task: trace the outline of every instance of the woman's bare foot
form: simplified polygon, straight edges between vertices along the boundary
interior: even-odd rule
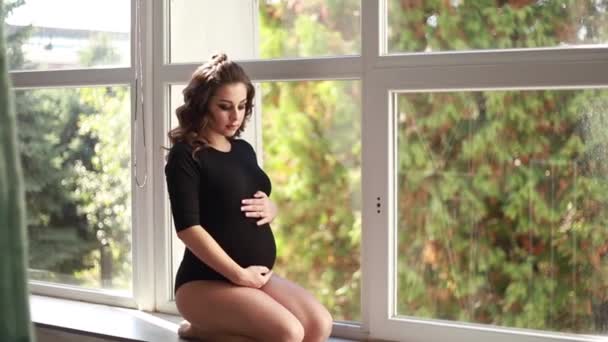
[[[186,339],[197,339],[198,337],[192,326],[188,321],[185,320],[181,322],[177,332],[180,337]]]

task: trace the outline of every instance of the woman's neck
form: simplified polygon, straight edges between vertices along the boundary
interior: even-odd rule
[[[223,135],[212,132],[207,132],[207,133],[203,135],[206,139],[210,145],[216,148],[223,149],[229,148],[230,144],[230,143],[227,137]]]

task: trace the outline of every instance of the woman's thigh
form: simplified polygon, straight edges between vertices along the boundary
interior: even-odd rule
[[[319,303],[315,297],[307,290],[295,283],[279,276],[273,273],[270,280],[260,289],[273,298],[297,317],[304,327],[307,337],[304,341],[327,337],[331,333],[332,321],[332,317],[323,305]]]
[[[304,333],[302,325],[292,313],[264,292],[254,288],[244,287],[221,281],[205,280],[187,282],[180,286],[176,294],[176,304],[180,314],[202,333],[210,336],[225,335],[239,335],[261,340],[301,341]]]

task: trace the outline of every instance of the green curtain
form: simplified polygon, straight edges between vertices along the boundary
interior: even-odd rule
[[[30,319],[27,276],[27,242],[25,224],[24,191],[20,161],[17,148],[16,129],[16,122],[11,95],[7,67],[4,28],[4,23],[0,23],[0,341],[12,342],[31,341],[35,340]],[[4,2],[0,0],[0,15],[4,10]]]

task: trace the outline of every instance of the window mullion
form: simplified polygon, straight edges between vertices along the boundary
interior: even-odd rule
[[[380,57],[376,66],[379,68],[411,67],[432,67],[457,66],[502,65],[533,64],[546,64],[580,62],[591,62],[608,60],[608,48],[597,47],[571,48],[550,48],[528,49],[493,50],[479,50],[453,51],[429,53],[394,54],[382,56]]]
[[[140,309],[154,311],[155,299],[154,293],[155,285],[155,275],[158,271],[156,261],[163,256],[158,254],[155,249],[150,247],[154,245],[155,221],[153,215],[154,174],[153,169],[153,155],[154,151],[153,130],[153,100],[151,95],[153,86],[152,64],[152,5],[149,1],[133,0],[132,5],[132,13],[136,13],[137,2],[139,1],[139,9],[142,20],[140,29],[132,25],[134,37],[141,33],[141,37],[137,37],[136,42],[133,46],[134,63],[134,70],[139,67],[140,60],[136,54],[141,46],[141,69],[144,76],[132,85],[140,88],[131,92],[132,106],[136,111],[131,113],[132,135],[132,154],[137,161],[137,165],[132,167],[132,179],[133,205],[133,235],[132,240],[133,252],[133,277],[134,295]],[[133,25],[136,19],[134,14],[132,20]],[[140,103],[143,95],[143,107]],[[140,74],[134,72],[134,76]]]
[[[496,89],[573,88],[596,86],[605,86],[608,82],[608,59],[587,62],[531,63],[482,65],[466,66],[433,66],[410,68],[406,67],[378,68],[373,70],[373,79],[380,80],[390,88],[409,91],[446,90],[460,89],[464,90],[481,89]]]
[[[265,60],[251,61],[237,61],[245,70],[253,81],[280,81],[303,80],[313,80],[330,79],[334,80],[345,79],[359,79],[361,75],[361,56],[345,56],[343,57],[335,57],[307,59]],[[184,83],[188,81],[193,71],[202,63],[189,63],[187,64],[175,64],[159,66],[157,77],[162,83]]]
[[[168,80],[160,76],[169,55],[168,12],[169,8],[168,1],[156,1],[151,4],[152,8],[152,34],[155,44],[151,47],[153,56],[158,58],[151,58],[150,63],[152,79],[150,91],[151,113],[154,122],[152,140],[152,146],[157,147],[152,150],[153,169],[158,171],[154,173],[152,184],[154,188],[153,201],[153,211],[150,216],[156,224],[148,231],[154,234],[154,242],[150,246],[154,246],[155,264],[155,309],[162,312],[177,313],[171,296],[172,292],[170,285],[172,281],[171,263],[172,259],[171,236],[171,225],[168,200],[164,175],[165,153],[161,146],[170,146],[166,134],[170,126],[169,121],[169,101]]]
[[[386,252],[388,217],[385,209],[388,208],[388,188],[387,177],[388,169],[387,146],[388,139],[386,131],[388,127],[386,101],[378,100],[380,95],[375,95],[380,87],[377,80],[370,77],[379,55],[381,47],[380,22],[381,1],[361,1],[361,20],[362,72],[361,76],[362,84],[362,111],[361,115],[362,163],[361,177],[362,199],[361,266],[362,280],[361,300],[362,316],[362,329],[371,337],[380,337],[384,320],[388,317],[387,308],[388,303],[387,294],[388,280],[387,257]],[[375,207],[379,204],[382,209]]]

